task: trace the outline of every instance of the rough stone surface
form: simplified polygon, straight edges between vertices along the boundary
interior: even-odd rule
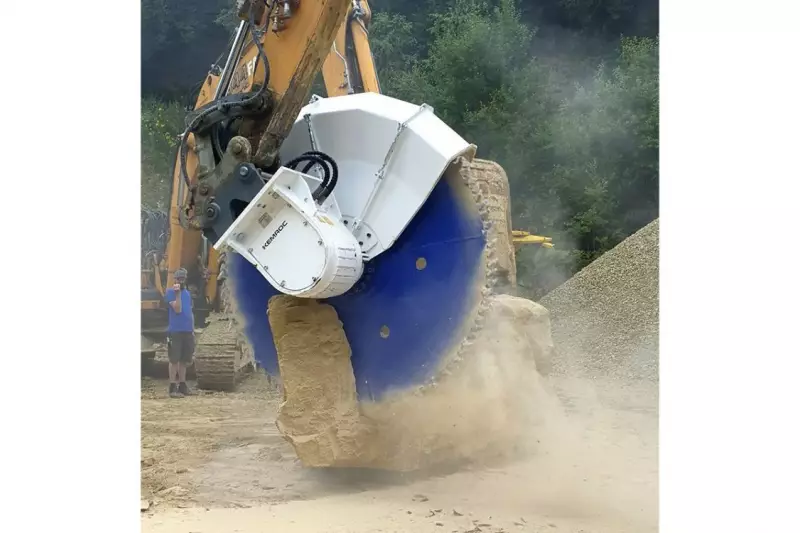
[[[551,332],[550,313],[545,307],[532,301],[507,295],[497,295],[495,299],[495,306],[494,311],[497,315],[495,320],[512,322],[516,333],[524,335],[530,349],[530,354],[534,361],[539,374],[546,376],[551,373],[555,350]]]
[[[573,277],[540,300],[550,312],[553,336],[557,352],[554,362],[554,372],[591,377],[611,377],[625,379],[658,381],[659,311],[659,221],[656,219],[593,262]]]
[[[516,453],[523,442],[534,443],[526,435],[545,422],[553,407],[552,398],[544,389],[536,367],[537,361],[547,361],[552,348],[549,332],[547,311],[534,302],[506,295],[489,297],[486,325],[469,349],[457,370],[441,377],[435,386],[391,395],[379,402],[357,402],[347,339],[331,306],[277,296],[270,301],[270,323],[278,337],[278,357],[286,397],[279,410],[277,426],[305,466],[353,466],[408,471],[461,462],[487,460]],[[310,343],[307,335],[314,335],[315,341]]]
[[[481,159],[475,159],[470,162],[469,180],[477,186],[486,205],[486,215],[490,223],[487,238],[492,242],[497,254],[496,274],[507,278],[509,287],[515,287],[517,280],[515,251],[511,233],[510,189],[507,176],[503,168],[495,162]]]
[[[324,466],[346,464],[349,458],[357,455],[359,415],[355,381],[351,361],[351,350],[336,312],[332,306],[314,301],[279,294],[270,299],[268,310],[269,322],[275,339],[278,362],[282,379],[284,400],[280,406],[276,423],[280,432],[293,446],[305,466]]]

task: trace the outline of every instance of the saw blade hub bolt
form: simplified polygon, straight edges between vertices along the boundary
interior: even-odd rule
[[[247,167],[243,166],[239,168],[239,174],[241,177],[245,177],[248,175],[249,171]]]

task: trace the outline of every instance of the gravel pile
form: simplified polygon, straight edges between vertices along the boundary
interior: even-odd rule
[[[593,262],[569,280],[542,298],[540,303],[550,311],[553,338],[557,352],[553,362],[553,372],[590,377],[606,377],[658,381],[659,305],[659,269],[658,218]]]

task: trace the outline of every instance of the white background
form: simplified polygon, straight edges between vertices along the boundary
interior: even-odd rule
[[[683,533],[800,531],[796,515],[800,454],[800,322],[797,251],[800,133],[800,5],[790,1],[663,0],[661,8],[661,320],[661,531]],[[4,487],[0,531],[46,531],[76,524],[81,532],[139,531],[139,294],[140,6],[136,1],[24,2],[5,2],[0,19],[2,54],[3,177],[3,329],[0,440],[0,481]]]

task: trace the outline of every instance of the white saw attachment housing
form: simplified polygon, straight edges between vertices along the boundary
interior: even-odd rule
[[[346,293],[362,275],[363,263],[379,255],[393,245],[426,201],[448,166],[460,155],[472,159],[475,148],[442,122],[426,104],[419,106],[377,93],[362,93],[330,98],[315,97],[304,107],[281,148],[281,160],[289,162],[302,154],[320,152],[332,158],[338,168],[338,179],[318,206],[310,192],[323,181],[320,165],[303,169],[307,174],[282,166],[214,245],[217,250],[227,244],[253,264],[275,289],[285,294],[310,298],[328,298]]]
[[[329,199],[320,206],[313,201],[311,188],[304,177],[314,180],[314,178],[282,166],[220,239],[215,248],[224,243],[251,262],[268,281],[279,291],[293,296],[323,299],[343,294],[357,282],[363,271],[361,248],[353,235],[341,222],[335,203]]]

